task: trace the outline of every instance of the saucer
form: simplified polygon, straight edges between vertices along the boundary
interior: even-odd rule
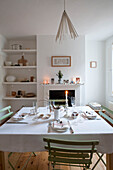
[[[88,114],[87,119],[91,120],[95,120],[97,116],[95,115],[91,115],[89,116]]]

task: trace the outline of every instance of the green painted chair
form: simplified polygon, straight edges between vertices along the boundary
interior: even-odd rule
[[[11,110],[11,106],[7,106],[7,107],[1,109],[0,112],[1,113],[4,115],[0,116],[0,121],[5,120],[7,117],[7,119],[11,117],[13,114],[14,113],[9,110]],[[12,157],[13,152],[10,152],[8,155],[8,162],[12,169],[15,170],[15,169],[10,160],[11,155]],[[27,164],[29,161],[33,153],[34,156],[38,155],[34,152],[32,152],[27,160],[24,165],[22,169],[24,169]],[[7,112],[9,113],[4,113]],[[3,124],[3,123],[2,122],[2,124]]]
[[[13,112],[10,111],[11,110],[11,106],[7,106],[7,107],[3,108],[0,110],[0,115],[1,115],[1,113],[4,115],[0,116],[0,122],[6,119],[6,118],[10,118],[13,115]],[[8,112],[8,113],[5,113],[5,112]],[[4,114],[3,113],[4,113]]]
[[[96,145],[100,144],[98,140],[84,140],[86,141],[81,140],[75,141],[77,140],[70,141],[55,139],[44,138],[43,141],[48,143],[47,144],[45,147],[45,149],[47,149],[49,153],[48,160],[49,160],[49,164],[48,169],[50,169],[50,163],[52,164],[53,168],[53,170],[55,170],[55,165],[65,165],[70,166],[83,167],[83,169],[89,169],[92,162],[93,153],[95,153],[97,152]]]

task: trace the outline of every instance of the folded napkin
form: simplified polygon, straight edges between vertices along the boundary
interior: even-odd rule
[[[90,114],[89,112],[87,113],[84,112],[82,115],[82,117],[86,118],[90,120],[92,120],[96,119],[97,115],[92,113]]]
[[[58,121],[60,122],[54,121],[51,125],[51,127],[54,131],[63,132],[67,130],[68,129],[68,125],[67,122],[63,121]]]
[[[28,115],[28,113],[21,113],[23,114],[19,115],[18,114],[13,116],[12,119],[12,120],[17,121],[25,119]]]

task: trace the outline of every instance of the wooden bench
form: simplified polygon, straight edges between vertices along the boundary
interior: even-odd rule
[[[102,109],[104,110],[95,110],[96,114],[97,113],[104,119],[113,127],[113,111],[109,109],[104,106],[102,106]]]

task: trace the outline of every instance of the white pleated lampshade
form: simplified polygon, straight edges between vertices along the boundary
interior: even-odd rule
[[[57,40],[61,41],[61,40],[65,38],[63,37],[67,34],[70,34],[70,37],[73,39],[77,38],[78,36],[77,32],[74,27],[72,23],[65,10],[65,0],[64,3],[64,9],[60,23],[56,37],[56,42]]]

